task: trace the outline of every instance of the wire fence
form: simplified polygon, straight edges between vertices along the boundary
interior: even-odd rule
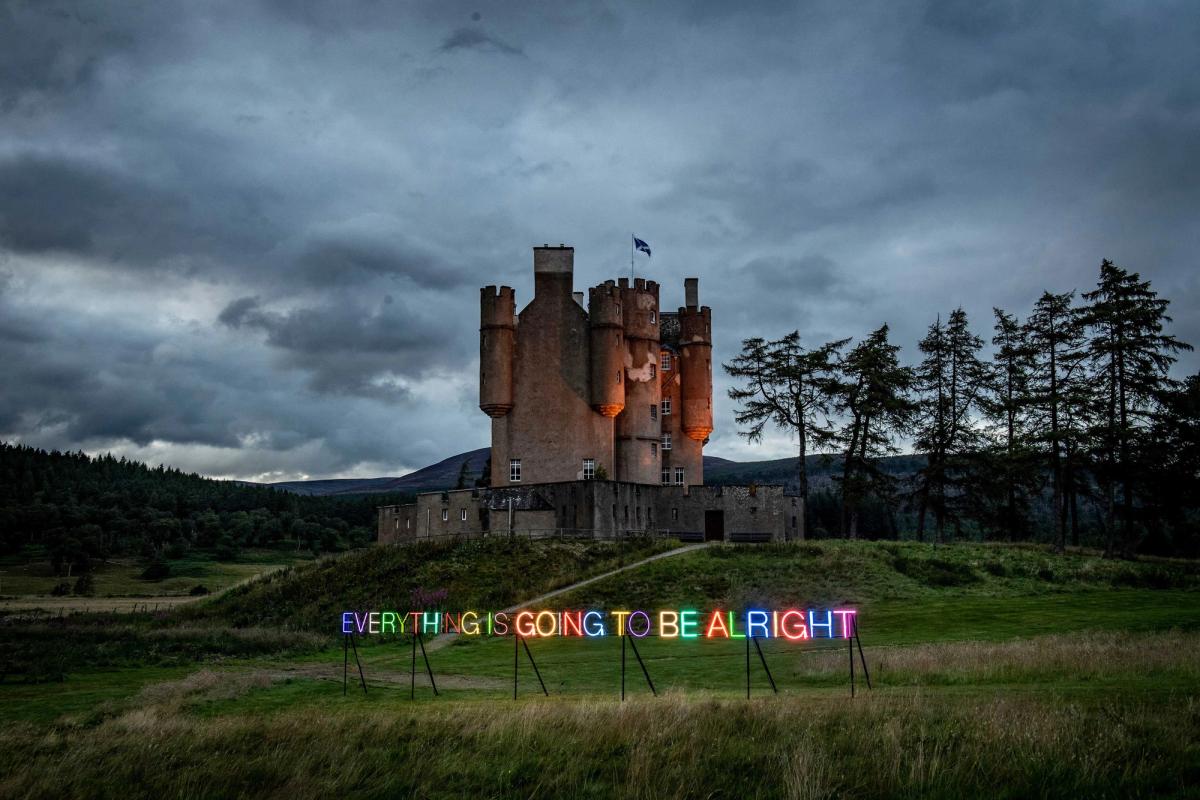
[[[405,544],[417,541],[466,541],[482,539],[514,539],[564,541],[620,541],[638,539],[677,539],[683,541],[704,541],[704,532],[663,529],[633,529],[609,530],[559,527],[555,528],[497,529],[482,531],[436,531],[409,536],[400,535],[385,542],[391,544]]]

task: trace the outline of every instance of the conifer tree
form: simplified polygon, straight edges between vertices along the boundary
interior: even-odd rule
[[[735,420],[739,426],[748,426],[738,432],[752,442],[760,441],[767,423],[796,435],[798,446],[797,482],[803,508],[803,520],[799,532],[800,539],[805,537],[809,526],[809,485],[806,459],[809,451],[827,448],[836,440],[830,415],[839,384],[836,373],[836,359],[849,339],[830,342],[814,349],[803,347],[798,330],[770,342],[758,337],[744,340],[741,354],[723,367],[730,376],[744,380],[744,385],[730,388],[727,395],[741,405],[735,413]]]
[[[926,463],[917,476],[919,504],[918,517],[918,537],[923,538],[926,513],[933,511],[937,541],[943,541],[945,525],[949,521],[958,526],[962,515],[962,503],[974,455],[981,444],[980,433],[973,420],[973,413],[987,384],[987,372],[978,354],[983,344],[982,339],[971,332],[965,311],[959,307],[953,311],[944,327],[937,319],[918,346],[925,356],[916,373],[917,387],[922,397],[916,443],[917,450],[926,455]]]
[[[879,469],[878,457],[898,452],[894,437],[906,429],[914,414],[914,405],[909,397],[913,382],[912,368],[901,365],[898,358],[899,347],[888,342],[889,328],[884,324],[851,350],[842,361],[842,381],[835,411],[846,419],[837,435],[843,450],[843,469],[840,481],[842,496],[842,534],[853,539],[858,537],[858,526],[861,508],[865,500],[872,496],[888,502],[894,493],[896,479]]]
[[[1102,261],[1097,288],[1082,295],[1088,304],[1083,314],[1088,328],[1087,356],[1101,394],[1096,442],[1103,468],[1103,483],[1107,499],[1107,550],[1111,555],[1116,549],[1118,520],[1121,552],[1129,554],[1134,546],[1133,521],[1139,432],[1147,427],[1158,396],[1171,384],[1167,374],[1177,352],[1192,348],[1162,330],[1172,319],[1165,313],[1170,302],[1159,297],[1137,273],[1131,273],[1106,259]]]

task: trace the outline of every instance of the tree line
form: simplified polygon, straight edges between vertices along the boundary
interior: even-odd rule
[[[836,531],[844,537],[902,535],[938,542],[954,537],[1052,541],[1059,549],[1091,543],[1116,556],[1146,551],[1197,555],[1200,543],[1200,374],[1176,381],[1169,372],[1179,352],[1193,349],[1166,331],[1169,303],[1136,273],[1103,260],[1095,289],[1080,294],[1044,292],[1023,320],[1001,308],[993,308],[990,355],[961,307],[936,318],[918,344],[920,363],[903,364],[885,323],[855,344],[847,338],[807,348],[796,330],[778,339],[751,338],[723,369],[738,381],[728,395],[739,404],[735,417],[742,435],[759,442],[768,424],[791,433],[798,441],[797,488],[805,502],[804,529],[836,506]],[[832,492],[812,492],[805,457],[816,452],[833,459],[838,467]],[[900,452],[903,445],[921,458],[915,469],[905,476],[883,468],[882,458]],[[864,513],[873,519],[873,530],[863,531]]]
[[[408,499],[400,495],[304,496],[265,486],[210,479],[162,466],[155,468],[109,454],[93,457],[81,452],[50,452],[26,446],[0,443],[0,553],[13,554],[26,548],[45,555],[62,575],[86,573],[95,561],[117,556],[139,556],[154,562],[182,557],[196,549],[211,552],[220,560],[235,560],[241,548],[289,546],[317,553],[339,551],[375,540],[376,506]]]

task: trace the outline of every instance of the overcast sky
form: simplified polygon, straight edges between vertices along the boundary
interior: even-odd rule
[[[1149,279],[1171,302],[1179,338],[1200,345],[1200,7],[1194,2],[859,3],[707,2],[338,2],[10,2],[0,2],[0,439],[128,456],[214,475],[264,480],[398,474],[489,442],[489,420],[477,408],[479,285],[508,283],[523,306],[532,293],[531,246],[546,242],[576,246],[576,289],[627,273],[631,230],[654,248],[639,272],[661,281],[663,308],[681,305],[683,277],[699,276],[702,302],[713,307],[714,363],[733,357],[743,337],[799,331],[807,342],[864,334],[886,320],[909,361],[924,327],[959,304],[988,339],[994,304],[1023,315],[1042,290],[1089,289],[1105,256]],[[748,447],[737,435],[718,369],[715,431],[707,453],[740,460],[791,455],[786,436]],[[1197,356],[1185,355],[1179,371],[1196,371]]]

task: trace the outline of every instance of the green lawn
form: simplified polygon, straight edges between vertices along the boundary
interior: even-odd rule
[[[0,683],[0,780],[0,796],[228,796],[246,791],[297,798],[330,796],[511,797],[1196,797],[1200,779],[1200,606],[1195,563],[1174,561],[1115,562],[1085,552],[1059,556],[1040,548],[827,543],[765,548],[719,548],[665,559],[597,583],[546,606],[659,609],[854,603],[874,686],[850,700],[845,641],[763,642],[764,654],[781,694],[774,696],[755,652],[751,650],[751,700],[746,701],[746,641],[641,639],[637,644],[661,696],[652,699],[631,649],[626,652],[627,703],[620,703],[621,639],[535,639],[528,642],[551,695],[544,699],[524,650],[517,650],[521,698],[512,700],[513,640],[463,637],[428,652],[442,696],[419,675],[415,702],[409,699],[410,641],[381,636],[359,642],[369,692],[343,692],[337,609],[370,607],[410,585],[444,585],[475,600],[533,594],[629,555],[543,546],[517,550],[506,573],[500,543],[428,553],[393,548],[294,569],[193,611],[131,618],[125,634],[103,619],[32,631],[21,641],[84,648],[118,665],[120,641],[143,666],[98,669],[77,661],[62,683]],[[338,601],[356,579],[370,582],[354,601]],[[264,627],[232,630],[228,624],[244,616]]]

